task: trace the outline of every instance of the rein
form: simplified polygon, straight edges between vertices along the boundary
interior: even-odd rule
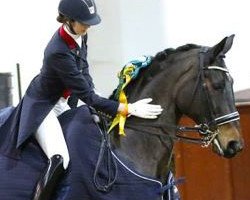
[[[216,134],[208,129],[207,125],[204,124],[196,125],[192,127],[182,126],[178,126],[167,124],[163,124],[135,123],[137,124],[129,122],[131,123],[127,124],[126,123],[126,127],[140,132],[143,133],[149,134],[161,137],[167,137],[172,139],[176,141],[181,141],[189,143],[199,144],[203,147],[208,147],[214,138],[218,133],[216,133]],[[199,138],[197,138],[185,136],[181,135],[184,133],[189,133],[192,132],[197,132],[202,136]],[[144,130],[143,127],[146,127],[157,128],[161,129],[163,133],[150,132],[148,129]],[[169,128],[175,131],[175,135],[169,135],[168,132]]]
[[[134,123],[128,122],[125,127],[141,132],[161,137],[169,137],[174,140],[179,141],[181,141],[189,143],[200,144],[202,148],[203,147],[208,147],[219,133],[217,129],[213,131],[210,129],[209,124],[204,124],[194,125],[193,127],[187,126],[181,126],[169,124],[151,123]],[[235,112],[219,117],[213,120],[213,124],[216,123],[217,127],[224,124],[239,120],[239,114],[238,112]],[[165,133],[160,133],[150,132],[148,129],[144,131],[143,127],[159,128],[160,129]],[[190,137],[181,135],[184,133],[189,133],[191,132],[195,132],[199,133],[200,137],[198,138]],[[175,131],[175,135],[169,135],[168,132],[169,128]]]
[[[94,109],[89,109],[92,114],[93,119],[97,126],[102,137],[100,138],[102,139],[99,153],[97,162],[95,167],[93,179],[94,184],[97,190],[103,192],[109,192],[112,187],[117,179],[118,173],[117,164],[115,159],[113,155],[112,154],[111,147],[110,136],[108,132],[106,121],[102,116],[97,114]],[[105,181],[101,181],[99,172],[100,172],[103,163],[107,163],[105,165],[107,172],[108,176]]]

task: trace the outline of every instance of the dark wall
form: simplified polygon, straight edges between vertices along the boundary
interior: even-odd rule
[[[243,151],[235,157],[231,159],[226,159],[218,156],[209,148],[202,148],[198,145],[188,144],[181,142],[177,142],[175,148],[176,174],[176,178],[181,177],[186,177],[186,182],[178,186],[181,193],[182,199],[187,200],[250,200],[250,194],[249,190],[250,182],[250,133],[249,135],[250,127],[250,103],[246,103],[236,106],[240,114],[240,122],[245,145]],[[191,125],[194,123],[187,118],[183,118],[182,124]]]
[[[12,94],[12,80],[11,82],[12,77],[10,73],[0,73],[0,109],[8,106],[12,105],[13,101]]]

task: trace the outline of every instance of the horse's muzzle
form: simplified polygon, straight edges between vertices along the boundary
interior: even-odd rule
[[[238,152],[242,151],[243,148],[243,144],[241,142],[237,141],[230,141],[228,144],[227,148],[224,152],[224,157],[227,158],[231,158],[235,156]]]

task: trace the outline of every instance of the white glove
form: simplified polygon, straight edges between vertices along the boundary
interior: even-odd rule
[[[131,115],[142,118],[149,119],[153,119],[157,118],[157,116],[161,114],[163,109],[162,108],[160,105],[148,104],[153,100],[150,98],[145,98],[147,99],[143,99],[131,104],[128,104],[128,113]]]

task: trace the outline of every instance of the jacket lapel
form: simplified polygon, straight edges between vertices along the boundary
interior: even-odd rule
[[[67,45],[71,50],[71,51],[75,56],[80,58],[85,59],[84,54],[84,53],[83,49],[79,48],[79,47],[75,40],[64,30],[63,26],[61,26],[59,30],[59,34],[63,40],[64,40]],[[82,44],[82,47],[84,47],[84,41]]]
[[[61,26],[59,30],[59,34],[60,36],[65,42],[69,48],[71,52],[76,58],[77,63],[79,70],[82,70],[82,60],[86,60],[86,58],[85,58],[83,50],[80,48],[79,47],[75,40],[64,30],[63,26]]]

